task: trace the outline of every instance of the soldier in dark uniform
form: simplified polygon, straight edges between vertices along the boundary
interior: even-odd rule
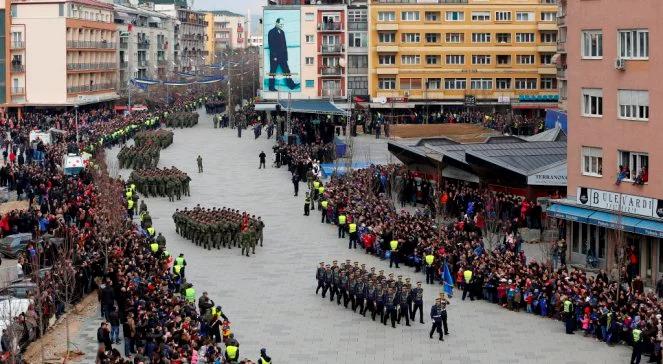
[[[333,286],[333,273],[330,266],[327,264],[325,267],[324,280],[325,285],[324,285],[322,293],[322,298],[325,298],[325,296],[328,290],[331,291]],[[332,299],[329,301],[333,301],[333,297]]]
[[[316,275],[316,279],[318,283],[316,290],[316,296],[321,288],[323,289],[323,298],[324,296],[324,283],[325,269],[324,262],[320,262],[320,266],[317,268]]]
[[[384,294],[384,308],[385,314],[383,323],[386,327],[388,321],[386,320],[391,319],[392,328],[395,328],[396,320],[396,310],[397,312],[396,303],[396,296],[394,288],[389,288],[387,293]]]
[[[375,306],[375,310],[372,314],[372,318],[374,322],[375,320],[376,315],[379,311],[380,315],[380,322],[384,322],[384,305],[385,293],[384,287],[382,283],[378,283],[377,288],[375,294],[375,302],[376,302]]]
[[[365,306],[365,288],[366,290],[365,278],[358,277],[355,283],[354,288],[354,298],[353,311],[356,312],[357,307],[361,307],[360,313],[364,312]]]
[[[411,320],[415,320],[417,310],[419,311],[420,319],[420,323],[422,324],[424,323],[423,318],[423,290],[421,282],[417,282],[417,286],[411,292],[411,300],[413,303],[413,309],[411,313]]]
[[[406,286],[402,286],[398,294],[399,311],[398,316],[398,323],[400,324],[402,316],[406,318],[406,326],[411,326],[409,321],[410,311],[409,306],[410,308],[410,289]]]
[[[333,279],[332,281],[330,297],[330,301],[334,301],[334,296],[336,293],[337,297],[337,302],[339,306],[340,304],[340,293],[339,289],[340,279],[340,275],[339,271],[340,269],[337,264],[338,264],[336,260],[334,260],[332,266],[332,275]]]

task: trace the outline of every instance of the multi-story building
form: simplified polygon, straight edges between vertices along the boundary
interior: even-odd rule
[[[206,28],[206,49],[209,55],[208,60],[208,64],[217,63],[222,59],[221,53],[225,50],[230,49],[242,49],[248,47],[247,36],[247,21],[245,16],[228,11],[209,11],[205,13],[205,19],[208,24]]]
[[[115,19],[119,32],[118,62],[119,68],[118,89],[125,89],[130,79],[166,79],[172,76],[174,65],[174,34],[175,18],[169,16],[144,7],[135,7],[115,4]]]
[[[175,64],[175,70],[183,72],[198,72],[202,71],[202,67],[206,62],[206,58],[209,54],[205,49],[205,29],[208,25],[205,19],[205,13],[194,11],[186,8],[186,3],[180,0],[160,0],[154,2],[154,9],[157,11],[175,18],[180,23],[175,25],[174,30],[174,45],[173,56]]]
[[[113,5],[93,0],[65,0],[46,2],[35,0],[11,1],[11,28],[9,84],[7,88],[9,95],[8,103],[15,106],[30,105],[69,105],[116,99],[117,69],[117,28],[114,22]]]
[[[663,68],[663,57],[657,53],[657,37],[663,11],[658,0],[641,0],[629,2],[617,2],[605,0],[586,1],[568,0],[561,3],[565,35],[559,47],[565,51],[568,123],[568,199],[558,201],[548,210],[548,214],[566,220],[566,238],[570,263],[585,264],[588,255],[597,258],[600,267],[610,270],[622,259],[627,263],[630,276],[640,275],[647,283],[654,284],[663,273],[663,187],[663,150],[660,145],[663,128],[656,120],[658,109],[650,107],[650,100],[663,100],[663,86],[656,77],[657,71]]]
[[[263,45],[263,36],[261,35],[252,35],[248,37],[248,46],[250,47],[254,47],[261,48]]]
[[[348,56],[347,79],[348,77],[348,92],[350,97],[364,97],[368,96],[368,47],[369,43],[368,20],[368,9],[365,2],[354,2],[349,5],[347,10],[348,42],[348,46],[347,50]]]
[[[557,51],[557,0],[452,0],[429,1],[421,0],[371,0],[369,20],[369,92],[372,99],[384,103],[387,99],[403,101],[400,107],[409,107],[423,101],[446,108],[455,105],[475,106],[504,104],[522,108],[544,108],[556,103],[558,97],[556,71],[553,58]]]

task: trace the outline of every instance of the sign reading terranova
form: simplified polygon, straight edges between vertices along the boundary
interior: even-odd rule
[[[614,211],[620,211],[630,214],[663,219],[663,200],[613,192],[587,188],[582,187],[578,187],[576,197],[576,202],[582,205],[604,209]]]

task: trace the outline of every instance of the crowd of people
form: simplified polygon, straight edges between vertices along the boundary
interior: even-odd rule
[[[173,166],[169,168],[138,169],[131,172],[128,180],[129,184],[133,184],[139,193],[147,197],[168,197],[171,202],[175,199],[180,200],[181,196],[190,196],[190,189],[189,185],[191,178],[184,172]]]
[[[189,128],[194,126],[198,124],[199,114],[193,111],[178,111],[180,112],[168,113],[165,114],[165,124],[167,127],[178,128]],[[187,106],[187,110],[194,110],[195,105]]]
[[[140,146],[152,143],[159,145],[161,149],[165,149],[172,144],[173,140],[174,132],[164,129],[158,129],[156,130],[150,130],[139,132],[134,136],[134,140],[136,145]]]
[[[273,147],[275,158],[275,166],[279,167],[282,165],[286,165],[291,173],[297,176],[298,180],[303,181],[307,181],[311,175],[310,171],[314,174],[319,174],[319,163],[332,163],[336,158],[335,143],[321,144],[289,144],[280,142]],[[317,170],[313,167],[317,166]]]
[[[176,228],[176,232],[185,238],[190,240],[196,245],[209,250],[213,248],[219,249],[224,248],[241,247],[241,254],[248,257],[250,253],[255,255],[255,249],[258,244],[262,247],[264,239],[263,235],[264,223],[261,218],[235,209],[224,208],[201,208],[199,205],[192,209],[176,210],[173,217]]]

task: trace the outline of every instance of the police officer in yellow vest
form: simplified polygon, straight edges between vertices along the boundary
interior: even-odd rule
[[[260,352],[260,357],[257,361],[257,364],[271,364],[271,358],[268,356],[265,348],[262,348]]]
[[[236,363],[238,362],[239,352],[239,347],[229,343],[226,347],[225,350],[225,354],[226,362],[231,363]]]
[[[575,327],[575,311],[574,306],[572,302],[568,296],[563,301],[563,311],[565,323],[565,328],[566,334],[574,334]]]
[[[426,278],[426,283],[429,284],[434,284],[434,269],[433,265],[435,258],[434,260],[434,256],[432,253],[428,252],[424,257],[424,261]]]
[[[320,201],[321,213],[321,223],[329,223],[329,221],[327,221],[327,208],[329,204],[329,203],[326,199],[322,199],[321,203]]]
[[[354,221],[352,221],[348,224],[349,240],[349,249],[351,249],[354,243],[354,247],[356,250],[357,246],[358,238],[357,225]]]
[[[633,349],[630,364],[640,364],[643,348],[643,335],[642,328],[644,328],[645,323],[640,321],[640,326],[633,329],[632,334],[632,341]]]
[[[151,226],[148,226],[146,230],[150,238],[154,238],[156,234],[155,228]]]
[[[128,199],[127,202],[127,211],[128,217],[129,219],[133,219],[134,203],[135,202],[131,199]]]
[[[462,300],[465,300],[467,294],[469,293],[470,300],[474,302],[474,291],[472,287],[474,282],[473,277],[473,273],[471,269],[471,267],[468,267],[464,270],[463,275],[464,280],[463,291]]]
[[[150,248],[153,254],[157,255],[157,254],[159,250],[159,244],[155,242],[157,241],[152,241],[151,245],[150,243]]]
[[[180,273],[183,278],[185,275],[185,267],[187,264],[183,253],[180,253],[178,257],[176,257],[174,262],[174,266],[180,266],[181,268]]]
[[[319,188],[321,184],[320,181],[318,181],[317,179],[313,181],[313,199],[316,200],[322,196],[319,196]]]
[[[187,284],[187,285],[184,291],[186,301],[190,303],[194,303],[195,301],[195,290],[192,285],[193,284]]]
[[[347,217],[344,212],[339,212],[338,219],[338,238],[345,238],[346,224]]]
[[[180,276],[181,276],[182,271],[183,267],[178,265],[173,265],[173,274]]]
[[[399,266],[398,255],[399,241],[394,239],[390,241],[390,251],[391,249],[390,256],[390,269],[394,263],[397,269]]]

